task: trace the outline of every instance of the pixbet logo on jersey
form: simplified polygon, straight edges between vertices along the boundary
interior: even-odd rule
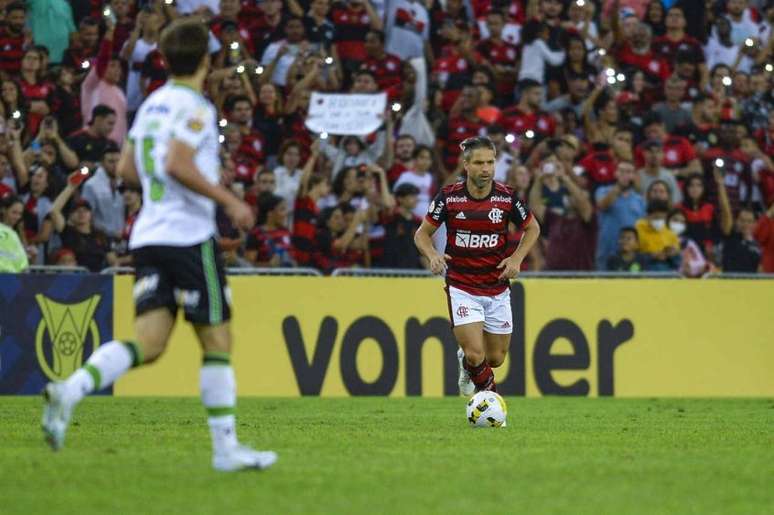
[[[497,246],[499,242],[499,235],[497,234],[484,235],[478,234],[473,234],[468,231],[457,231],[455,238],[455,246],[463,248],[493,248]]]

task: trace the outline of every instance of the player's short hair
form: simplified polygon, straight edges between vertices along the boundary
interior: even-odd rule
[[[209,35],[207,26],[196,18],[184,18],[172,22],[162,33],[160,41],[160,49],[169,67],[172,76],[191,76],[196,72],[208,52]]]
[[[460,144],[463,160],[468,161],[470,158],[474,150],[479,149],[489,149],[496,153],[496,147],[493,141],[489,138],[485,136],[478,136],[465,139]]]

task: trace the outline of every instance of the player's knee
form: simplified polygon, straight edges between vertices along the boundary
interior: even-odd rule
[[[496,368],[502,365],[504,361],[506,356],[506,352],[496,352],[489,354],[486,358],[488,363],[491,368]]]
[[[479,364],[486,358],[485,354],[483,350],[469,347],[469,348],[464,349],[465,354],[465,358],[468,364],[475,366]]]
[[[152,363],[158,359],[163,353],[166,347],[166,342],[160,341],[144,341],[140,343],[143,350],[143,363],[146,364]]]

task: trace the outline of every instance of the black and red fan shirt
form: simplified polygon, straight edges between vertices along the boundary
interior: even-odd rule
[[[578,164],[583,168],[591,183],[592,190],[603,185],[613,184],[616,180],[615,173],[617,166],[617,161],[609,149],[604,151],[598,151],[588,154],[580,160]]]
[[[487,61],[494,66],[498,65],[511,67],[515,67],[518,54],[518,50],[516,46],[503,41],[495,42],[490,39],[484,39],[476,47],[477,52]],[[510,95],[516,84],[516,74],[509,77],[504,77],[496,81],[496,85],[497,93],[503,95]]]
[[[16,36],[11,34],[6,28],[0,28],[0,70],[9,74],[16,74],[20,71],[21,62],[24,52],[25,42],[25,38],[24,34]]]
[[[522,0],[511,0],[505,13],[509,21],[521,25],[526,21],[526,2]],[[486,16],[491,10],[502,10],[502,6],[506,2],[496,2],[492,0],[472,0],[471,3],[475,18],[481,18]]]
[[[433,68],[433,72],[442,88],[442,96],[441,107],[444,111],[449,112],[459,96],[464,86],[470,83],[473,71],[473,63],[471,63],[454,47],[449,46],[444,48],[442,56],[435,61]]]
[[[541,112],[526,113],[517,107],[514,107],[503,111],[501,124],[507,132],[517,135],[523,135],[526,131],[531,130],[537,135],[545,137],[550,137],[554,135],[556,128],[556,122],[552,115]]]
[[[703,63],[705,60],[703,49],[701,43],[696,39],[687,35],[677,41],[672,40],[666,35],[664,35],[653,39],[651,47],[653,52],[668,62],[674,64],[676,58],[679,51],[687,52],[691,52],[696,63]]]
[[[319,214],[319,209],[314,200],[308,196],[300,197],[297,197],[294,205],[292,235],[292,255],[298,265],[303,266],[312,266],[315,248],[315,241],[317,229],[317,222]]]
[[[691,161],[697,157],[696,151],[694,147],[688,139],[680,136],[674,136],[670,135],[665,138],[663,142],[663,153],[662,166],[668,169],[676,169],[686,167]],[[644,166],[644,159],[642,143],[635,148],[635,155],[636,165],[640,167]]]
[[[141,81],[148,81],[146,87],[146,97],[166,83],[168,76],[168,68],[165,59],[159,49],[153,49],[146,57],[141,68]]]
[[[389,99],[394,100],[399,98],[401,94],[402,72],[402,64],[400,58],[392,54],[388,54],[382,59],[367,58],[362,64],[361,68],[370,71],[374,76],[380,91],[387,92]]]
[[[256,166],[263,164],[265,156],[264,153],[264,144],[263,139],[257,131],[252,130],[248,133],[242,135],[242,140],[237,152],[244,161]]]
[[[62,136],[67,137],[82,128],[83,122],[81,111],[81,104],[79,90],[69,91],[60,86],[56,86],[50,97],[49,105],[52,113],[56,117],[59,127],[59,132]]]
[[[469,193],[465,183],[456,183],[443,188],[430,204],[425,220],[436,227],[445,222],[447,231],[447,245],[445,251],[451,258],[447,263],[446,283],[474,295],[495,296],[505,291],[509,284],[498,279],[502,271],[496,267],[508,256],[508,241],[509,223],[513,223],[517,228],[524,229],[532,219],[532,215],[526,205],[519,200],[513,190],[502,183],[494,182],[489,195],[482,199],[475,199]]]
[[[444,165],[449,172],[454,171],[458,163],[459,157],[461,150],[459,146],[461,142],[470,137],[481,136],[485,135],[485,124],[479,119],[472,120],[464,116],[460,116],[448,120],[441,128],[439,134],[445,135],[443,142],[443,157]]]
[[[251,43],[255,53],[254,55],[259,57],[262,56],[267,47],[272,43],[279,41],[285,38],[285,27],[287,19],[284,14],[276,26],[271,24],[260,10],[260,14],[251,25],[251,35],[252,33]],[[244,7],[240,14],[245,15]]]
[[[669,63],[659,55],[652,50],[644,54],[639,54],[634,52],[630,45],[626,42],[616,53],[616,59],[619,64],[624,67],[632,67],[642,71],[648,77],[662,83],[670,76],[671,72]]]
[[[722,174],[732,212],[736,215],[741,207],[749,204],[752,198],[752,190],[753,184],[749,158],[740,149],[726,150],[719,147],[715,147],[707,150],[703,156],[703,166],[705,173],[705,183],[707,187],[707,200],[713,203],[717,208],[719,204],[718,194],[713,174],[713,169],[717,159],[723,159]]]
[[[335,26],[336,30],[335,39],[336,48],[340,59],[352,61],[364,61],[367,57],[364,44],[366,35],[371,26],[370,17],[365,9],[352,9],[348,4],[338,3],[332,7],[329,17]]]
[[[262,226],[256,226],[248,235],[245,247],[246,251],[256,251],[255,261],[259,263],[266,263],[271,261],[274,256],[279,256],[279,266],[292,266],[291,257],[292,241],[291,234],[286,228],[268,229]]]
[[[54,86],[48,82],[40,82],[36,84],[31,84],[22,79],[19,82],[22,93],[27,102],[34,101],[39,101],[50,102],[50,98],[54,91]],[[26,122],[27,130],[29,134],[37,134],[39,127],[44,115],[28,111]]]
[[[244,42],[247,53],[251,55],[255,55],[255,46],[252,35],[257,31],[253,29],[256,25],[255,21],[248,19],[240,13],[236,21],[237,31],[242,42]],[[222,27],[224,23],[232,20],[227,20],[221,17],[215,17],[210,23],[210,29],[213,35],[219,39],[222,31]]]

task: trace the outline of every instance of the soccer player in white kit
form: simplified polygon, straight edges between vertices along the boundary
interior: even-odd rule
[[[143,186],[143,205],[129,241],[136,269],[134,292],[136,341],[111,341],[100,346],[90,357],[85,365],[62,383],[48,383],[44,391],[43,429],[48,442],[55,450],[61,448],[73,408],[88,393],[107,387],[133,367],[152,362],[163,353],[174,326],[178,307],[183,309],[186,320],[192,323],[204,353],[200,379],[202,401],[206,408],[213,445],[213,466],[216,470],[231,471],[249,468],[262,469],[271,466],[278,457],[273,451],[255,451],[238,443],[235,422],[236,386],[231,363],[230,296],[222,263],[215,249],[215,203],[222,205],[235,224],[245,229],[252,227],[254,221],[251,209],[218,183],[220,170],[218,132],[215,107],[202,96],[202,87],[209,69],[208,30],[204,24],[191,18],[174,22],[161,35],[161,49],[170,68],[171,80],[150,96],[139,109],[118,165],[121,176],[128,183]]]

